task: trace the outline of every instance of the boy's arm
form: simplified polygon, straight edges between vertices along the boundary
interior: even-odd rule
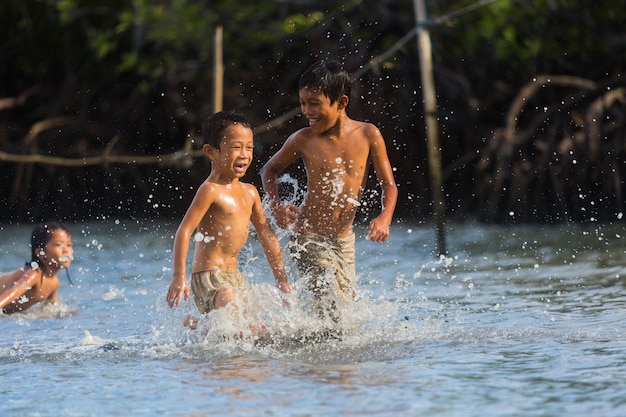
[[[251,217],[251,221],[258,235],[266,257],[274,275],[278,288],[285,293],[290,293],[291,291],[286,275],[279,241],[276,235],[272,229],[264,212],[258,191],[253,186],[254,199],[254,203]]]
[[[379,130],[371,124],[366,132],[370,142],[370,153],[375,172],[382,191],[381,199],[382,209],[380,214],[370,222],[368,233],[368,239],[378,242],[382,242],[386,241],[390,233],[389,229],[397,201],[398,192],[391,165],[389,161],[384,140]]]
[[[190,293],[189,286],[187,285],[186,262],[191,238],[202,218],[212,203],[210,184],[204,183],[199,188],[192,202],[178,228],[175,237],[173,251],[173,273],[166,297],[169,307],[179,306],[182,299],[188,300]]]
[[[19,278],[11,288],[7,289],[4,293],[0,294],[0,310],[4,308],[12,302],[16,300],[20,297],[24,295],[29,289],[36,285],[39,278],[38,270],[28,270]]]
[[[301,156],[297,148],[296,133],[288,138],[281,149],[275,154],[271,158],[261,169],[262,186],[264,191],[269,196],[270,208],[271,212],[275,219],[278,226],[282,228],[286,228],[295,222],[300,210],[297,206],[291,204],[287,205],[283,205],[280,199],[277,182],[278,174]]]

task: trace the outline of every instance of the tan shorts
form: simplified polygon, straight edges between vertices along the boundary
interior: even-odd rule
[[[201,313],[207,313],[215,308],[214,303],[214,297],[219,290],[230,289],[237,293],[249,290],[249,285],[238,270],[222,271],[216,268],[192,273],[191,282],[191,289],[195,304]]]
[[[299,233],[294,236],[289,245],[292,256],[301,275],[305,280],[309,289],[314,295],[322,297],[332,291],[339,293],[344,298],[353,299],[355,295],[354,283],[356,278],[355,257],[355,237],[354,233],[344,238],[333,238],[311,233]]]

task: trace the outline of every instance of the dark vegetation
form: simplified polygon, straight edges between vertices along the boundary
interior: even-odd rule
[[[358,74],[348,114],[377,124],[384,134],[401,193],[396,217],[421,221],[430,217],[431,204],[417,44],[414,36],[400,46],[398,42],[416,27],[412,0],[348,0],[343,2],[312,0],[278,0],[265,2],[109,0],[5,0],[0,15],[0,222],[28,222],[50,219],[65,221],[136,217],[180,218],[210,167],[198,153],[200,123],[213,110],[214,32],[220,24],[224,29],[224,109],[244,113],[256,127],[256,165],[245,179],[259,185],[258,169],[294,130],[303,126],[300,116],[280,118],[297,108],[297,78],[317,58],[332,58],[343,62],[348,71]],[[456,13],[449,19],[435,19],[428,27],[432,41],[447,217],[495,222],[619,221],[624,211],[626,155],[626,0],[499,0],[462,12],[477,1],[444,0],[430,3],[429,16],[434,19]],[[380,198],[370,190],[364,195],[371,208]],[[302,179],[302,171],[296,167],[291,174]]]

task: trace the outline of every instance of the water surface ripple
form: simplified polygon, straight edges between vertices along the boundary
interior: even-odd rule
[[[205,319],[203,331],[191,332],[180,325],[183,315],[196,311],[190,302],[175,310],[168,309],[163,298],[171,276],[171,247],[176,224],[160,221],[144,220],[70,224],[76,257],[70,270],[74,288],[62,276],[60,295],[75,314],[62,307],[35,309],[27,314],[0,317],[0,416],[99,416],[138,415],[189,416],[212,415],[261,416],[621,416],[626,415],[626,339],[624,335],[626,264],[623,224],[605,225],[515,226],[447,225],[448,258],[434,256],[434,230],[423,224],[395,223],[389,243],[379,244],[364,240],[365,230],[357,229],[357,267],[359,274],[359,293],[356,303],[346,307],[346,324],[341,336],[311,340],[317,325],[310,313],[310,299],[288,264],[294,292],[286,309],[272,284],[271,274],[254,234],[243,251],[241,267],[253,286],[250,302],[273,336],[262,343],[225,336],[231,329],[219,323],[217,314]],[[28,259],[28,236],[31,226],[0,226],[0,270],[8,271]]]

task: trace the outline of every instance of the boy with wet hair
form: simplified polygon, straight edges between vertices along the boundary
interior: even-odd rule
[[[265,215],[258,190],[252,185],[240,181],[251,164],[253,157],[253,133],[250,123],[241,115],[231,112],[219,112],[211,116],[204,122],[202,132],[204,144],[203,151],[212,162],[210,175],[200,186],[175,235],[173,254],[174,265],[172,278],[166,297],[169,307],[179,306],[182,299],[188,300],[191,291],[198,310],[203,313],[225,306],[239,294],[248,290],[249,285],[238,269],[238,256],[248,237],[249,223],[253,224],[271,268],[278,287],[284,293],[290,292],[284,268],[279,242]],[[190,241],[193,237],[195,244],[190,288],[187,283],[186,260]],[[194,323],[188,323],[192,328]]]
[[[303,72],[299,81],[299,97],[302,115],[307,118],[309,126],[295,132],[286,141],[278,152],[266,163],[261,172],[263,188],[269,197],[271,211],[279,227],[293,227],[293,235],[290,244],[291,252],[300,274],[313,294],[319,315],[338,321],[337,300],[353,300],[356,275],[355,264],[355,240],[353,224],[367,178],[370,159],[382,191],[382,212],[369,223],[367,239],[381,243],[387,240],[398,193],[384,140],[378,128],[372,124],[351,119],[346,113],[351,87],[350,75],[336,61],[319,61]],[[302,159],[307,173],[307,193],[301,207],[281,202],[277,182],[278,174],[298,159]]]

